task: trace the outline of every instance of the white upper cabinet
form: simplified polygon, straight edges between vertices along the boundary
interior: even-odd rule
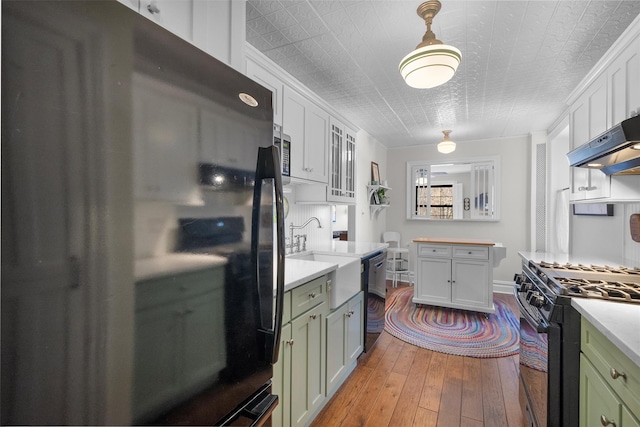
[[[283,106],[283,121],[282,132],[291,136],[291,176],[302,179],[326,184],[328,171],[327,162],[327,151],[329,124],[329,114],[292,89],[286,87],[284,91]]]
[[[570,111],[570,137],[573,150],[603,132],[609,127],[608,121],[607,87],[606,75],[602,75],[576,100]],[[573,167],[572,170],[571,201],[605,198],[610,196],[610,177],[597,170]]]
[[[574,149],[596,137],[603,132],[640,111],[640,35],[636,29],[621,37],[621,46],[613,46],[604,65],[595,67],[590,83],[580,92],[576,89],[575,98],[570,99],[570,133],[571,149]],[[608,176],[597,170],[573,167],[571,171],[571,202],[589,201],[600,202],[631,201],[640,199],[640,175]]]
[[[194,39],[194,17],[193,12],[194,0],[141,0],[139,3],[139,13],[159,25],[184,39],[193,43]]]
[[[273,116],[274,124],[282,126],[283,123],[282,118],[284,84],[282,80],[263,68],[250,58],[247,58],[246,63],[246,75],[272,92]]]
[[[245,2],[229,0],[118,0],[152,21],[198,47],[223,62],[243,72],[244,43],[245,39]]]
[[[615,60],[610,67],[608,74],[608,85],[609,103],[611,110],[609,127],[614,125],[630,117],[633,110],[640,114],[640,38],[637,38],[626,52]]]

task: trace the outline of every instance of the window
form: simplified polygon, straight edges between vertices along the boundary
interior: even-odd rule
[[[430,216],[431,218],[446,219],[453,219],[453,185],[432,185],[430,197],[431,197]]]
[[[497,203],[498,193],[497,189],[499,157],[473,159],[443,164],[431,164],[427,162],[409,162],[407,166],[407,185],[409,194],[407,198],[407,218],[412,219],[465,220],[498,220]]]

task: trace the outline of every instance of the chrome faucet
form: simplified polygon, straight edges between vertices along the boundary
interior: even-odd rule
[[[304,224],[297,226],[290,222],[289,230],[290,228],[290,239],[289,237],[290,244],[287,246],[291,249],[289,253],[294,253],[294,247],[296,248],[295,252],[301,252],[300,245],[300,238],[303,237],[303,244],[302,251],[306,251],[306,245],[307,235],[295,235],[296,240],[294,245],[294,240],[293,229],[302,229],[306,227],[310,223],[314,220],[317,222],[318,226],[317,228],[322,228],[322,225],[317,217],[310,217]]]

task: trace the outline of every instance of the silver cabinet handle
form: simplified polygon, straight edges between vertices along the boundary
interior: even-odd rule
[[[309,317],[314,320],[316,319],[317,315],[318,314],[313,313],[315,314],[311,314]]]
[[[152,14],[159,14],[160,12],[160,10],[155,2],[149,2],[147,6],[147,10]]]
[[[313,292],[309,294],[309,298],[313,299],[314,298],[316,297],[316,293],[314,292]]]
[[[286,344],[287,344],[291,346],[293,346],[294,342],[294,340],[292,339],[288,340],[287,339]]]
[[[354,315],[354,311],[350,311],[344,315],[346,315],[346,317],[350,317],[348,318],[352,317],[353,313]]]
[[[604,415],[601,415],[600,420],[602,426],[613,425],[611,426],[616,427],[616,425],[615,421],[607,419],[608,418]]]
[[[610,375],[613,379],[617,379],[620,377],[622,377],[625,381],[627,378],[626,373],[617,371],[615,368],[611,368],[610,371]]]

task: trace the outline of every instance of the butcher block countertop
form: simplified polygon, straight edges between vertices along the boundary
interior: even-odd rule
[[[462,238],[448,238],[426,237],[421,237],[413,240],[414,242],[419,243],[426,243],[449,244],[477,245],[486,246],[495,246],[495,242],[488,240],[484,239]]]

